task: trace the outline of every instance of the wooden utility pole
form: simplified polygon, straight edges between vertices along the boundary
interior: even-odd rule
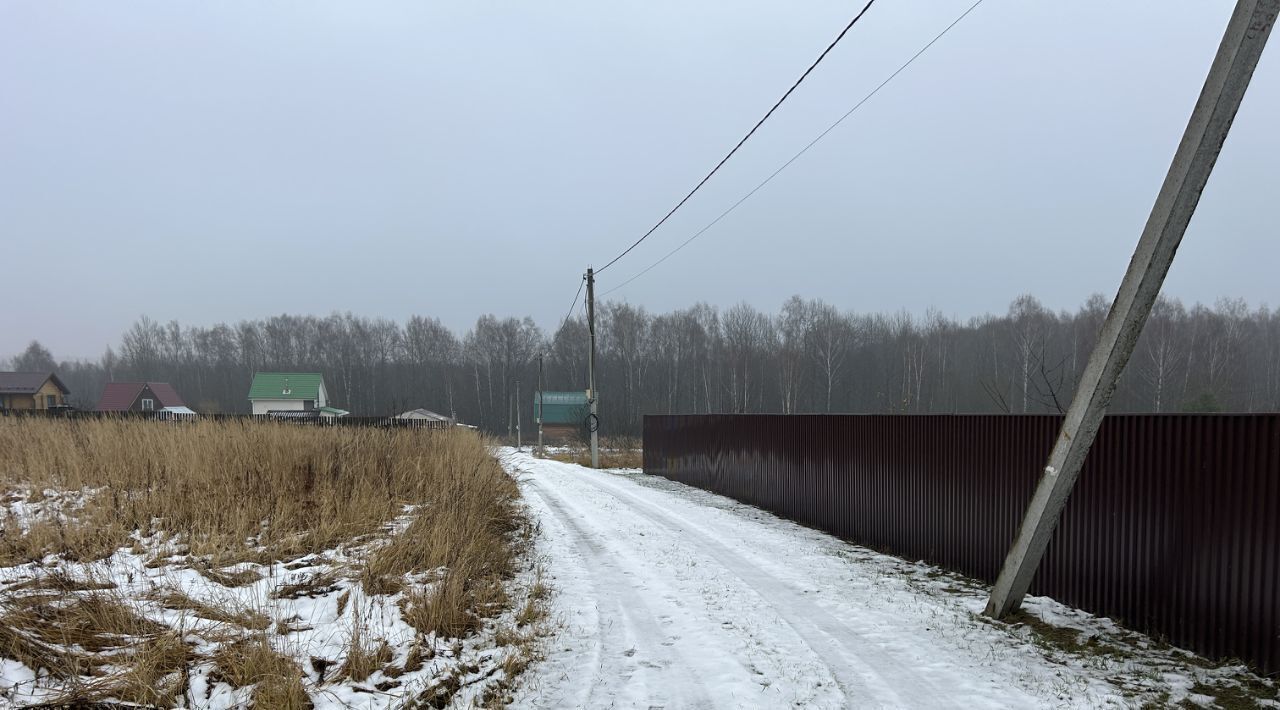
[[[599,426],[598,411],[598,395],[596,389],[595,365],[596,357],[596,337],[594,311],[594,272],[592,268],[588,268],[586,276],[587,282],[587,308],[590,345],[588,363],[589,367],[588,388],[587,395],[589,407],[588,425],[590,438],[591,460],[591,468],[599,468],[598,445],[598,430]]]
[[[999,618],[1020,607],[1100,425],[1118,379],[1130,357],[1227,136],[1278,13],[1280,0],[1238,0],[1196,105],[1082,377],[1040,481],[990,597],[985,614]]]
[[[543,439],[543,391],[544,393],[543,377],[544,353],[540,353],[538,357],[539,366],[538,375],[538,408],[537,412],[538,452],[540,456],[544,450]]]

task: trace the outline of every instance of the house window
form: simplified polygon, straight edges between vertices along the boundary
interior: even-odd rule
[[[149,398],[145,398],[141,400],[141,407],[142,411],[154,411],[154,400]]]
[[[45,395],[45,404],[46,408],[51,408],[57,406],[56,395]]]
[[[304,400],[304,409],[309,411],[315,408],[315,400]]]

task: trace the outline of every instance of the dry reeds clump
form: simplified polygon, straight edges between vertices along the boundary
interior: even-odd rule
[[[7,588],[6,592],[10,593],[27,590],[45,590],[65,593],[87,591],[99,591],[113,589],[117,587],[114,582],[90,579],[81,579],[56,570],[12,585]]]
[[[122,673],[108,677],[95,678],[85,683],[72,683],[51,707],[116,707],[124,703],[149,707],[176,707],[188,686],[188,666],[195,659],[190,647],[174,633],[167,633],[140,643],[121,659],[127,662],[127,669]]]
[[[172,630],[139,614],[128,600],[91,583],[61,583],[64,588],[56,592],[33,586],[8,590],[3,600],[4,614],[0,618],[0,654],[64,682],[60,703],[72,705],[92,703],[107,697],[140,704],[168,707],[186,687],[186,670],[194,655],[190,647]],[[109,674],[106,669],[124,667],[124,672]]]
[[[103,687],[94,689],[93,695],[99,698],[110,697],[127,702],[156,707],[175,707],[177,698],[186,691],[188,667],[196,657],[190,646],[183,641],[177,633],[168,632],[150,639],[133,651],[129,658],[126,671]]]
[[[413,592],[402,601],[402,615],[406,622],[423,634],[433,633],[444,638],[467,636],[480,627],[480,618],[471,612],[471,593],[464,572],[450,572],[430,590]]]
[[[390,664],[394,657],[394,652],[384,639],[372,639],[358,609],[353,613],[354,621],[348,637],[346,658],[338,671],[339,675],[358,682],[363,681],[376,672],[382,670]]]
[[[503,492],[504,478],[479,438],[467,432],[425,432],[395,429],[303,427],[286,423],[231,421],[170,424],[133,420],[63,421],[16,418],[0,420],[0,483],[12,490],[82,491],[82,506],[57,520],[34,520],[25,526],[5,525],[0,533],[0,564],[16,564],[54,554],[81,561],[103,558],[127,544],[131,535],[176,537],[191,555],[208,557],[216,567],[243,560],[290,559],[377,533],[407,505],[434,504],[432,516],[442,512],[462,521],[469,515],[488,515],[496,509],[485,501],[478,511],[467,508],[490,493],[507,500],[515,497],[514,485]]]
[[[224,646],[214,658],[216,678],[235,687],[254,686],[253,697],[254,707],[290,710],[313,707],[302,683],[303,672],[293,661],[274,650],[266,636],[258,636],[251,639]]]
[[[8,610],[0,620],[0,626],[19,629],[27,636],[45,644],[79,648],[91,652],[95,652],[130,647],[137,638],[153,637],[169,631],[167,627],[141,616],[119,597],[101,592],[92,592],[84,595],[65,595],[33,594],[4,600]]]
[[[411,572],[442,570],[444,575],[428,589],[409,592],[403,606],[406,621],[423,633],[435,632],[443,636],[465,636],[479,627],[481,618],[499,612],[506,601],[502,582],[512,574],[514,538],[523,521],[517,506],[518,489],[493,458],[489,457],[465,467],[458,467],[439,479],[428,514],[418,515],[409,526],[371,556],[361,577],[368,594],[389,591],[387,580],[399,580]],[[475,486],[476,481],[489,481],[487,486]]]
[[[634,437],[617,436],[615,437],[601,437],[598,443],[599,462],[602,468],[643,468],[643,453],[641,440]],[[568,463],[573,463],[584,466],[590,466],[590,447],[580,441],[562,450],[547,453],[547,458]]]
[[[205,603],[195,599],[177,589],[163,589],[153,594],[153,598],[162,605],[170,609],[191,611],[201,618],[216,622],[258,631],[266,630],[272,622],[265,614],[251,609],[222,604],[218,605]]]
[[[216,587],[262,586],[262,603],[336,594],[336,615],[360,616],[348,587],[354,578],[368,595],[401,593],[402,619],[421,633],[402,665],[391,666],[395,652],[375,634],[354,631],[343,668],[326,682],[355,682],[381,671],[388,676],[418,671],[434,651],[427,634],[462,638],[508,607],[505,586],[528,528],[522,517],[516,485],[492,457],[485,441],[472,432],[301,426],[291,423],[237,421],[165,423],[139,420],[0,419],[0,567],[61,557],[74,568],[121,553],[104,567],[192,568]],[[174,584],[142,590],[143,575],[115,575],[100,582],[53,574],[11,586],[0,598],[0,654],[65,682],[58,687],[67,703],[107,699],[169,707],[188,688],[188,673],[209,673],[212,680],[252,689],[255,708],[302,708],[310,705],[299,660],[288,658],[271,629],[285,635],[305,624],[234,604],[203,602]],[[183,610],[218,625],[202,625],[201,638],[212,645],[198,658],[176,630],[157,621],[173,618],[164,608]],[[120,599],[117,587],[131,589],[140,599]]]

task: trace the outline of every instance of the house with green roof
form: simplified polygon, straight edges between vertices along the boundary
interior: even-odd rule
[[[259,372],[254,375],[248,396],[254,415],[280,414],[302,412],[307,414],[290,414],[286,416],[345,416],[349,412],[329,406],[327,391],[321,373],[287,373]]]

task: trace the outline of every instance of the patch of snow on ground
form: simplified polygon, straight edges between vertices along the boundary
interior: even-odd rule
[[[3,496],[3,508],[0,508],[0,526],[7,527],[16,525],[23,533],[30,531],[33,525],[40,522],[64,523],[85,506],[89,499],[98,493],[99,489],[86,488],[78,491],[59,491],[51,489],[40,491],[29,489],[8,490]]]
[[[489,621],[478,635],[464,640],[422,636],[404,621],[399,610],[404,594],[367,595],[359,584],[359,568],[373,548],[386,542],[385,538],[350,546],[342,546],[295,560],[270,564],[243,563],[214,571],[223,575],[250,571],[259,578],[241,586],[224,586],[194,568],[201,561],[184,557],[171,540],[138,539],[145,556],[123,548],[106,559],[91,563],[70,562],[51,556],[42,561],[0,569],[0,605],[22,592],[22,584],[58,576],[68,579],[114,585],[111,589],[93,591],[119,600],[144,617],[179,631],[195,653],[207,660],[225,643],[257,633],[230,622],[205,619],[195,611],[168,607],[159,596],[172,591],[219,609],[262,615],[269,623],[265,631],[273,649],[295,661],[316,708],[386,708],[412,699],[450,675],[462,677],[463,685],[453,701],[465,704],[479,697],[488,681],[502,678],[501,664],[512,649],[494,647],[494,632],[502,624],[512,625],[513,610]],[[395,655],[390,665],[404,669],[410,649],[417,643],[423,656],[421,668],[391,677],[379,671],[360,681],[333,678],[347,657],[353,627],[359,625],[365,635],[367,648],[377,648],[384,640]],[[1,659],[0,664],[0,705],[28,705],[55,701],[64,689],[62,682],[36,672],[14,659]],[[192,665],[184,706],[206,708],[247,707],[253,688],[234,688],[216,678],[212,661]],[[48,516],[53,507],[48,504],[33,513],[23,493],[23,502],[9,500],[9,514],[19,521]],[[402,531],[419,511],[409,508],[386,528],[389,535]],[[434,583],[441,572],[408,576],[407,581],[419,590]],[[529,568],[520,572],[512,588],[528,586],[534,573]],[[278,593],[293,584],[313,587],[283,598]],[[72,499],[46,493],[45,500]],[[155,556],[169,559],[157,566]]]

